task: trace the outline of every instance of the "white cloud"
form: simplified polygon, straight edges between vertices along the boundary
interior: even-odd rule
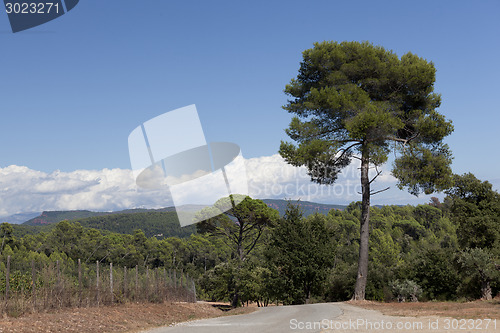
[[[0,168],[0,216],[5,216],[23,212],[50,210],[70,210],[83,209],[108,211],[139,207],[146,207],[157,208],[171,205],[168,189],[161,191],[143,191],[136,188],[131,170],[117,169],[89,170],[79,170],[71,172],[56,171],[51,173],[46,173],[30,169],[26,167],[13,165],[5,168]]]
[[[82,209],[108,211],[140,207],[155,208],[171,206],[172,202],[168,188],[156,190],[148,190],[137,188],[131,170],[125,169],[79,170],[68,172],[57,171],[48,173],[30,169],[24,166],[11,165],[0,169],[0,217],[18,213],[48,210],[71,210]],[[336,183],[330,186],[321,186],[311,182],[305,168],[296,168],[286,163],[280,156],[276,155],[247,159],[246,165],[249,193],[254,198],[297,199],[327,203],[342,204],[360,200],[359,171],[359,162],[356,160],[341,173]],[[390,186],[391,190],[372,196],[372,204],[411,204],[429,202],[429,196],[414,197],[402,191],[397,190],[395,178],[390,175],[389,165],[382,167],[383,174],[373,184],[373,189],[377,190]],[[205,191],[209,191],[211,184],[196,189],[193,199],[203,200]]]
[[[356,159],[340,173],[336,182],[328,186],[312,183],[305,167],[296,168],[286,163],[277,153],[276,155],[254,158],[247,160],[247,170],[251,196],[259,198],[294,199],[339,204],[347,204],[361,199],[360,175],[359,170],[360,162]],[[422,196],[418,198],[396,188],[397,179],[390,174],[390,164],[386,164],[378,170],[382,172],[372,185],[372,190],[377,191],[390,187],[389,190],[372,196],[372,204],[410,204],[429,202],[430,196]],[[376,170],[370,169],[371,178],[376,174]]]

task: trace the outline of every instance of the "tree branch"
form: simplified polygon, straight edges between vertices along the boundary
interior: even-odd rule
[[[245,249],[247,252],[246,254],[248,255],[253,249],[257,243],[259,239],[262,234],[263,230],[264,229],[260,228],[258,230],[258,234],[257,236],[251,244],[250,246],[245,248]]]
[[[374,166],[377,174],[369,181],[369,184],[371,184],[378,176],[382,174],[382,171],[379,171],[376,165]]]
[[[417,133],[411,137],[407,139],[403,139],[392,136],[388,136],[383,139],[386,140],[391,140],[396,142],[400,142],[404,144],[402,145],[405,145],[415,139],[421,134]]]
[[[359,145],[363,144],[361,142],[357,142],[344,149],[339,149],[339,152],[342,151],[341,155],[339,157],[335,158],[335,161],[337,161],[341,159],[350,149],[358,145]],[[349,141],[347,142],[351,142],[353,141]]]
[[[390,187],[388,187],[386,188],[378,191],[372,192],[370,192],[370,195],[374,195],[385,191],[390,189]]]

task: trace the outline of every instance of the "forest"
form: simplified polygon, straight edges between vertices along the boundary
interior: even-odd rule
[[[299,304],[315,302],[348,300],[352,298],[356,279],[360,234],[361,202],[352,202],[345,210],[332,209],[326,214],[317,213],[305,217],[299,206],[290,203],[282,215],[261,201],[248,198],[229,211],[200,223],[188,234],[146,236],[143,230],[137,229],[127,233],[112,232],[99,225],[99,217],[93,217],[93,223],[84,226],[77,221],[63,221],[36,232],[18,232],[16,227],[6,223],[1,224],[0,281],[0,293],[5,294],[7,262],[9,257],[10,272],[8,284],[11,290],[42,288],[40,284],[31,285],[26,277],[31,275],[33,262],[40,268],[60,263],[62,274],[74,275],[78,260],[87,271],[97,264],[123,268],[170,272],[181,272],[194,281],[197,298],[215,301],[230,301],[235,307],[254,302],[261,306],[272,304]],[[494,190],[489,182],[479,180],[471,173],[454,176],[453,184],[442,203],[435,197],[427,205],[370,207],[369,270],[366,299],[382,301],[405,301],[490,299],[500,291],[500,194]],[[126,227],[128,219],[145,218],[142,214],[130,214],[123,220]],[[114,215],[114,223],[120,225],[120,215]]]

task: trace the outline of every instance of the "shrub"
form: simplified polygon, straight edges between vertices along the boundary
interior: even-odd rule
[[[422,289],[415,281],[409,280],[399,281],[401,280],[396,280],[391,282],[390,286],[392,290],[394,295],[397,295],[398,302],[404,302],[409,299],[413,302],[417,302],[419,297],[422,293]]]

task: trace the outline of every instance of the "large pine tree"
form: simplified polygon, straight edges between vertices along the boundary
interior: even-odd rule
[[[370,166],[378,167],[387,161],[389,152],[394,149],[398,153],[392,173],[399,180],[398,188],[406,188],[414,195],[424,192],[428,194],[449,187],[451,183],[451,154],[443,139],[453,131],[452,123],[436,111],[441,102],[440,95],[434,93],[435,69],[434,64],[409,52],[400,58],[392,52],[366,42],[321,42],[304,52],[298,75],[285,87],[285,93],[291,98],[283,108],[295,116],[286,132],[298,145],[282,141],[279,154],[289,163],[296,166],[306,166],[313,181],[323,185],[335,183],[339,173],[355,159],[361,160],[362,215],[360,228],[361,232],[357,279],[353,299],[360,300],[365,299],[365,290],[367,282],[370,196],[378,191],[371,191],[371,185],[380,172],[370,179],[369,172]]]

